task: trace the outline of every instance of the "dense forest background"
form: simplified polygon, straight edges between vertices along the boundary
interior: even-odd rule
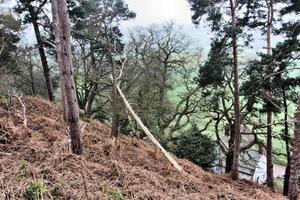
[[[144,139],[145,135],[123,104],[116,87],[118,84],[135,112],[165,148],[180,157],[187,158],[208,170],[212,168],[217,155],[215,150],[219,147],[226,156],[226,172],[231,172],[233,179],[237,179],[239,153],[247,150],[258,144],[265,148],[267,159],[267,183],[269,187],[274,188],[272,163],[277,163],[288,166],[284,183],[286,195],[288,190],[288,176],[291,165],[291,141],[295,132],[294,116],[300,91],[299,39],[300,27],[300,3],[296,0],[224,0],[208,1],[188,0],[192,13],[191,20],[197,27],[206,26],[209,30],[211,38],[210,48],[194,45],[190,39],[175,22],[169,22],[131,29],[125,38],[120,28],[122,22],[134,19],[136,15],[123,0],[68,0],[68,9],[71,22],[71,48],[76,95],[81,117],[92,118],[111,125],[111,135],[117,138],[119,133],[137,136]],[[6,7],[7,1],[1,2],[0,23],[0,98],[8,98],[24,95],[42,96],[58,104],[63,104],[59,84],[60,70],[56,61],[57,53],[50,1],[44,0],[18,0],[13,8]],[[258,34],[265,38],[260,49],[252,48]],[[239,146],[244,134],[254,138],[252,142],[246,146]],[[30,37],[23,32],[31,25],[35,33]],[[225,135],[229,137],[228,148],[224,147],[221,138]],[[255,50],[256,55],[248,55]],[[30,46],[32,39],[35,44]]]

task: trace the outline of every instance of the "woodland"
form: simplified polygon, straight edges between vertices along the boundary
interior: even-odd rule
[[[218,158],[217,148],[225,155],[225,175],[232,186],[240,183],[240,155],[258,145],[263,148],[266,158],[266,174],[265,189],[271,194],[282,195],[291,200],[298,198],[300,162],[300,0],[187,0],[191,13],[191,22],[198,28],[205,26],[211,35],[210,47],[196,46],[178,24],[171,21],[166,23],[135,27],[126,35],[122,32],[121,23],[135,19],[137,14],[129,9],[130,5],[123,0],[16,0],[13,7],[5,7],[11,0],[1,0],[0,5],[0,160],[2,160],[0,188],[4,188],[4,159],[11,157],[11,152],[7,152],[7,148],[15,133],[33,130],[33,116],[38,116],[32,105],[36,98],[41,98],[41,107],[35,106],[42,116],[52,113],[56,121],[60,118],[67,128],[71,153],[77,155],[76,159],[87,159],[95,147],[91,147],[92,137],[101,137],[93,132],[102,129],[109,133],[99,141],[110,143],[117,158],[122,153],[130,155],[125,150],[131,151],[127,137],[139,140],[142,149],[147,149],[150,142],[160,154],[160,159],[167,159],[158,170],[164,170],[165,164],[179,173],[186,173],[187,168],[199,172],[181,159],[186,159],[212,174]],[[134,192],[128,191],[123,194],[113,193],[115,199],[169,199],[165,197],[152,196],[133,198]],[[36,185],[35,193],[27,190],[19,195],[25,199],[43,199],[41,185]],[[285,165],[285,174],[283,179],[274,179],[273,164]],[[7,120],[15,117],[21,119],[19,131],[7,128]],[[85,196],[80,199],[103,199],[98,196],[89,197],[92,193],[82,173]],[[33,35],[24,37],[24,31],[30,26],[33,30]],[[241,145],[243,137],[254,138],[246,146]],[[16,193],[7,193],[4,199],[18,199]],[[92,129],[86,122],[101,123],[101,127]],[[172,199],[194,199],[191,197],[176,196]],[[224,146],[222,139],[226,135],[229,144]],[[48,157],[55,156],[50,152],[43,154]],[[74,195],[61,199],[77,199]],[[236,199],[219,196],[215,199]],[[51,106],[57,106],[61,111],[53,110]],[[261,50],[255,45],[259,39]],[[27,161],[20,164],[27,169]],[[219,189],[206,187],[213,192]],[[184,180],[189,179],[189,175],[184,175]],[[105,146],[100,151],[105,154]],[[260,196],[256,199],[268,199]],[[61,125],[56,125],[62,130]]]

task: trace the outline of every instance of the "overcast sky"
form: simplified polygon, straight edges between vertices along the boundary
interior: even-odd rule
[[[192,13],[189,6],[187,0],[124,0],[128,5],[130,10],[134,11],[137,15],[135,19],[121,23],[121,28],[126,37],[129,30],[137,26],[147,26],[154,23],[163,23],[172,21],[182,27],[182,31],[187,34],[191,41],[193,47],[202,48],[207,52],[210,47],[210,40],[211,34],[208,29],[203,27],[203,25],[196,28],[194,24],[192,23],[191,18]],[[256,32],[256,36],[254,44],[254,49],[261,49],[264,43],[264,38],[260,37],[260,33]],[[26,43],[32,40],[28,39],[33,32],[31,28],[25,30],[26,34],[22,41]],[[250,50],[246,52],[249,57],[249,54],[255,55],[255,50]],[[5,0],[12,6],[15,0]]]
[[[159,23],[165,21],[172,20],[178,23],[183,24],[191,24],[191,14],[187,0],[125,0],[129,7],[129,9],[137,13],[136,20],[128,23],[133,25],[147,25],[153,23]]]
[[[129,22],[122,23],[122,31],[126,34],[128,30],[136,26],[146,26],[155,23],[163,23],[169,21],[173,21],[182,26],[183,28],[183,32],[189,36],[192,41],[194,47],[199,47],[204,49],[208,51],[210,47],[210,37],[213,35],[210,33],[208,28],[204,28],[203,24],[196,28],[191,19],[192,13],[189,6],[187,0],[125,0],[129,7],[129,9],[133,11],[137,14],[136,19],[128,21]],[[265,43],[265,38],[261,36],[260,32],[256,31],[254,34],[255,40],[253,44],[254,49],[247,49],[246,57],[251,57],[256,55],[256,50],[261,50]],[[273,37],[273,42],[274,44],[282,39],[281,37]]]
[[[163,23],[172,21],[182,27],[182,31],[187,34],[192,41],[194,47],[201,47],[207,49],[210,45],[209,35],[207,30],[202,27],[196,28],[191,19],[192,12],[190,10],[187,0],[124,0],[128,5],[130,10],[134,11],[137,15],[135,19],[122,23],[122,30],[126,35],[129,30],[137,26],[147,26],[151,24],[158,23]]]

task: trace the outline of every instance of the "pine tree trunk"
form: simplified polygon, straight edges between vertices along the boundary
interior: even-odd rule
[[[32,22],[34,29],[35,34],[38,46],[39,53],[43,69],[43,73],[45,78],[47,90],[49,100],[53,102],[55,99],[54,91],[51,77],[50,72],[44,48],[43,40],[42,40],[40,31],[38,25],[36,21]]]
[[[297,110],[295,116],[295,125],[294,138],[292,144],[292,150],[291,163],[290,174],[289,185],[288,196],[290,199],[291,200],[297,200],[298,194],[299,173],[300,169],[300,98],[298,99],[298,103]]]
[[[290,174],[290,155],[289,140],[288,121],[287,123],[288,117],[288,108],[286,96],[286,92],[284,86],[282,86],[283,97],[284,107],[284,112],[285,110],[284,117],[284,121],[285,119],[284,126],[285,126],[284,131],[284,136],[286,148],[287,162],[287,164],[284,178],[284,182],[283,195],[288,195],[289,182]]]
[[[267,116],[267,125],[268,123],[267,130],[267,150],[266,148],[267,154],[267,186],[271,188],[274,192],[274,183],[273,170],[272,151],[272,122],[273,124],[272,115],[272,111],[268,109]],[[272,0],[267,0],[268,8],[268,15],[267,34],[267,54],[271,56],[271,36],[273,16],[273,4]],[[269,83],[269,87],[267,93],[268,99],[272,99],[272,85],[270,77],[268,81]],[[268,74],[272,73],[272,69],[271,64],[269,62],[267,72],[268,70]]]
[[[235,135],[234,152],[234,156],[231,176],[233,180],[237,180],[239,177],[239,162],[240,146],[241,136],[240,131],[240,127],[241,121],[240,112],[239,81],[238,57],[237,44],[237,34],[235,28],[236,30],[236,3],[234,0],[230,0],[231,13],[231,17],[232,23],[231,25],[233,30],[232,37],[233,60],[234,83],[234,112],[235,122],[234,120],[235,126]]]
[[[60,75],[61,78],[63,75],[63,69],[64,68],[60,67],[61,58],[60,51],[61,53],[60,36],[60,30],[58,18],[57,7],[57,3],[53,1],[52,4],[52,13],[53,23],[53,27],[55,38],[56,47],[57,55],[58,66]],[[65,88],[65,84],[62,84],[61,79],[60,77],[61,96],[62,97],[63,109],[63,113],[64,121],[67,122],[68,122],[68,104],[66,96]]]
[[[62,96],[64,100],[64,106],[67,111],[67,121],[70,129],[71,145],[73,153],[78,154],[83,154],[83,149],[81,139],[79,113],[79,109],[76,97],[76,93],[73,72],[73,67],[71,54],[70,35],[70,23],[67,6],[66,0],[52,0],[52,7],[53,15],[54,29],[57,46],[57,57],[58,63],[60,70],[60,76],[61,90]]]

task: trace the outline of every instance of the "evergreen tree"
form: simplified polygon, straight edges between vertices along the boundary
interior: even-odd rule
[[[47,88],[48,96],[48,97],[50,101],[54,101],[55,99],[55,95],[50,71],[50,67],[49,67],[45,50],[45,39],[44,41],[40,28],[41,23],[45,26],[46,24],[50,25],[50,20],[46,14],[44,10],[45,5],[48,3],[48,0],[18,0],[17,2],[17,6],[14,8],[16,12],[22,14],[21,16],[23,16],[23,20],[22,20],[24,24],[28,24],[29,23],[33,25],[39,52],[42,65]]]
[[[4,74],[8,73],[17,72],[18,69],[16,65],[16,59],[14,59],[14,57],[18,48],[17,45],[20,39],[18,35],[19,31],[21,31],[21,26],[19,22],[11,14],[7,14],[1,13],[0,16],[0,74]]]
[[[193,13],[192,19],[194,23],[198,25],[204,17],[206,22],[210,23],[211,31],[215,33],[217,37],[222,38],[226,37],[227,38],[226,42],[223,47],[231,46],[232,50],[232,57],[231,55],[232,63],[234,94],[234,127],[235,125],[234,156],[232,170],[232,177],[234,180],[238,179],[239,165],[240,141],[241,136],[240,131],[241,120],[240,105],[239,70],[238,53],[238,45],[239,39],[244,37],[248,39],[249,37],[243,31],[243,27],[242,20],[239,15],[244,15],[244,10],[247,9],[245,1],[228,0],[219,0],[211,2],[210,0],[198,1],[200,0],[188,0],[191,6]],[[247,39],[245,44],[248,43]]]

